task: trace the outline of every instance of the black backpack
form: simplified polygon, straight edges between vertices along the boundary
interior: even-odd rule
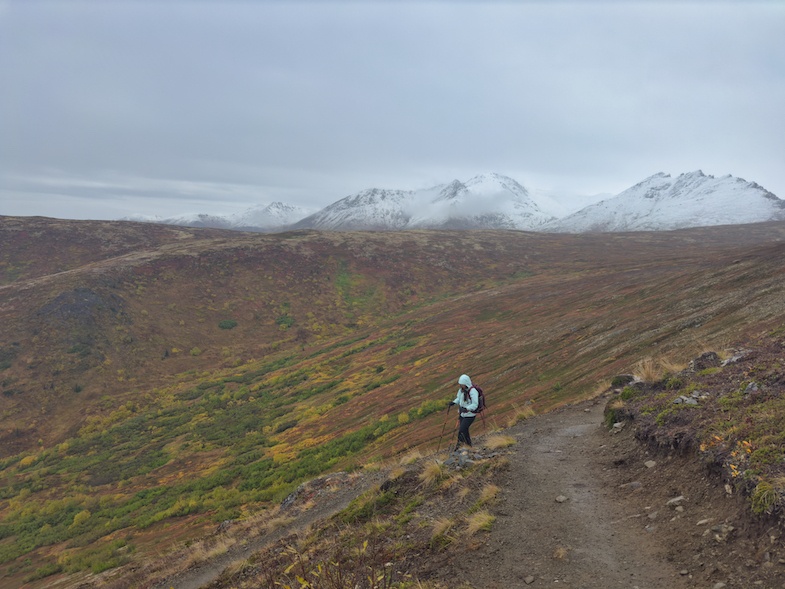
[[[478,407],[473,412],[477,414],[485,410],[487,406],[485,396],[482,388],[475,384],[472,384],[473,388],[477,391],[478,395]]]

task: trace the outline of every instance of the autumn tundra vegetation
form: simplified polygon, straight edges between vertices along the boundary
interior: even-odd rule
[[[694,447],[748,489],[752,513],[772,515],[783,505],[781,361],[722,363],[753,343],[770,351],[783,342],[785,225],[778,223],[646,233],[565,235],[511,231],[293,232],[268,235],[145,224],[0,217],[0,554],[0,585],[42,587],[57,580],[118,582],[160,557],[189,551],[191,560],[227,552],[241,535],[211,536],[226,521],[247,536],[264,536],[287,521],[281,503],[304,484],[329,474],[388,473],[383,485],[358,495],[343,513],[330,546],[288,546],[266,556],[280,568],[254,569],[257,581],[267,575],[291,578],[378,578],[377,586],[416,586],[416,577],[398,578],[384,560],[409,548],[439,550],[460,534],[471,537],[491,530],[503,454],[515,441],[502,431],[520,420],[605,392],[616,375],[631,374],[608,411],[608,425],[635,417],[651,440]],[[489,408],[472,430],[497,457],[458,475],[433,458],[459,374],[468,373],[487,392]],[[440,494],[462,499],[461,513],[443,512],[426,525],[416,517],[418,507]],[[711,349],[724,356],[688,381],[682,374],[689,360]],[[711,415],[691,403],[672,404],[674,395],[687,398],[712,386]]]

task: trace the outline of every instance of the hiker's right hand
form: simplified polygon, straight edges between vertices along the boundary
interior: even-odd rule
[[[456,402],[452,401],[450,402],[449,402],[447,406],[450,407],[455,405],[455,403]]]

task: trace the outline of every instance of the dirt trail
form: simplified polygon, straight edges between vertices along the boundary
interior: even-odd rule
[[[613,437],[602,424],[606,398],[599,398],[531,418],[506,431],[518,439],[509,456],[510,467],[502,486],[500,502],[491,510],[498,517],[484,543],[475,539],[453,548],[453,555],[426,576],[453,587],[465,583],[473,589],[558,587],[564,589],[683,589],[699,587],[748,587],[758,567],[740,575],[726,563],[738,560],[739,553],[720,554],[715,541],[696,526],[696,521],[722,522],[735,502],[701,473],[700,466],[686,458],[658,456],[656,467],[643,466],[650,458],[628,432]],[[253,550],[235,550],[212,562],[156,584],[156,589],[197,589],[208,587],[227,567],[248,557]],[[362,479],[331,497],[324,497],[307,518],[327,517],[341,508],[372,481]],[[666,507],[666,501],[682,489],[689,497],[687,507]],[[623,490],[628,482],[635,481],[633,490]],[[297,527],[307,523],[298,519]]]
[[[506,587],[543,586],[580,589],[638,588],[642,589],[687,587],[687,579],[667,561],[662,549],[641,525],[630,525],[630,520],[639,520],[640,515],[632,505],[619,504],[613,496],[619,484],[609,484],[617,475],[605,466],[612,464],[618,452],[609,446],[610,434],[601,426],[604,400],[569,407],[535,418],[515,427],[509,432],[518,438],[517,451],[511,455],[510,470],[489,542],[471,562],[455,563],[456,571],[475,589]]]

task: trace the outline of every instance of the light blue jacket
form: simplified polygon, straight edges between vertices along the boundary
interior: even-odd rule
[[[463,417],[475,417],[476,413],[473,412],[479,407],[479,395],[476,389],[472,386],[469,391],[469,395],[470,399],[468,401],[464,399],[463,391],[460,388],[454,402],[454,403],[459,406],[459,414]]]

